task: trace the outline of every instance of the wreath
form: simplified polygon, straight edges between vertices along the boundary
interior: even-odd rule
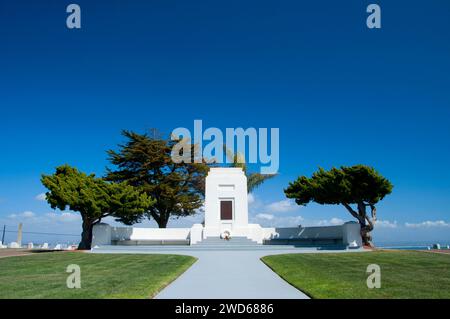
[[[221,238],[228,241],[229,240],[231,239],[231,235],[230,231],[226,230],[221,234]]]

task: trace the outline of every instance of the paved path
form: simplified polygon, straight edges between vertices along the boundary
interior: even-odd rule
[[[223,250],[204,250],[174,247],[157,247],[127,247],[109,246],[94,250],[94,253],[140,253],[147,254],[151,253],[189,255],[198,258],[196,263],[155,297],[161,299],[271,299],[305,299],[309,297],[295,288],[282,279],[260,260],[262,256],[290,253],[317,253],[335,252],[339,251],[319,251],[315,249],[273,249]],[[349,252],[344,250],[340,252]]]
[[[304,299],[308,297],[282,279],[260,260],[262,256],[267,255],[267,252],[242,251],[218,251],[214,252],[208,251],[206,252],[199,252],[194,255],[199,259],[194,265],[170,285],[159,293],[155,298],[162,299],[178,299],[182,298],[205,299],[248,299],[252,298],[257,299]]]

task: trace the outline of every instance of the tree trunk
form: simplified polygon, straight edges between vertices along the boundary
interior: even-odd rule
[[[358,203],[358,216],[359,214],[358,220],[360,224],[362,241],[364,245],[368,246],[373,247],[371,232],[373,229],[373,225],[369,218],[367,216],[366,209],[366,205],[363,203]]]
[[[367,227],[366,223],[362,223],[360,222],[361,229],[361,233],[362,241],[365,246],[368,246],[373,247],[372,238],[370,231],[368,229],[368,225]]]
[[[82,225],[82,229],[81,240],[78,246],[79,251],[80,250],[87,250],[91,249],[92,237],[93,227],[94,223],[91,220],[87,219],[83,219]]]
[[[350,205],[346,203],[342,203],[344,206],[350,213],[353,216],[357,219],[360,225],[360,232],[363,244],[368,246],[373,247],[372,238],[370,232],[374,229],[374,225],[371,219],[367,215],[366,210],[366,206],[368,206],[363,202],[358,203],[358,204],[358,212],[355,211]],[[372,209],[372,217],[376,216],[376,210],[374,205],[370,205]]]
[[[159,228],[167,228],[168,218],[161,217],[157,220],[156,221],[157,223]]]

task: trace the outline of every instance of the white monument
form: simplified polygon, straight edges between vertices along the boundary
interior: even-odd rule
[[[205,214],[204,237],[218,237],[226,232],[233,236],[247,236],[249,228],[248,219],[248,205],[247,178],[241,168],[211,168],[206,180],[205,201]]]

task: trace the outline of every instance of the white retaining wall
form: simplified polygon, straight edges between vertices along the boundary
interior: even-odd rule
[[[349,222],[342,225],[334,226],[306,227],[280,227],[264,228],[257,224],[249,224],[248,226],[247,237],[261,244],[262,244],[264,240],[275,239],[327,239],[342,238],[343,244],[348,245],[354,241],[360,247],[362,246],[362,242],[360,234],[360,227],[358,223],[354,222]]]
[[[339,226],[309,227],[271,228],[264,228],[257,224],[250,224],[244,229],[237,229],[233,231],[232,236],[243,236],[262,244],[264,240],[271,239],[294,239],[298,238],[305,239],[321,239],[342,238],[345,245],[349,245],[354,242],[359,247],[363,246],[360,234],[360,227],[358,223],[354,222],[349,222]],[[166,229],[152,228],[118,227],[112,227],[107,224],[102,223],[94,226],[92,246],[101,245],[110,245],[113,240],[183,240],[190,239],[191,245],[197,244],[207,237],[205,233],[204,228],[201,224],[195,224],[190,228],[164,228]]]
[[[156,228],[147,228],[125,227],[113,227],[102,222],[101,224],[95,225],[93,229],[93,235],[92,246],[101,245],[110,245],[112,241],[117,240],[185,240],[190,238],[191,228],[168,228],[164,229]]]

